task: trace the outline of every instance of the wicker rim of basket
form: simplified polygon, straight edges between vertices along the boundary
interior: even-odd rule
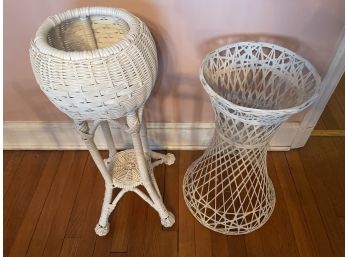
[[[271,113],[277,113],[281,112],[285,114],[297,112],[304,109],[314,102],[320,94],[322,89],[321,84],[321,78],[314,66],[307,60],[301,56],[288,49],[275,44],[264,42],[248,41],[228,44],[213,50],[206,55],[201,64],[199,72],[199,77],[204,88],[210,96],[214,97],[231,108],[238,109],[245,112],[251,112],[260,114]],[[308,99],[301,104],[287,108],[273,109],[266,109],[246,107],[241,105],[238,105],[226,99],[217,93],[207,82],[204,76],[203,70],[206,63],[212,56],[214,53],[247,44],[269,47],[267,48],[274,48],[281,51],[286,53],[304,62],[309,71],[312,73],[316,82],[316,90],[314,94]]]
[[[42,53],[66,60],[74,60],[91,59],[110,56],[110,55],[119,53],[134,42],[139,36],[141,28],[140,24],[141,22],[138,18],[126,10],[117,8],[103,7],[83,7],[69,10],[49,17],[44,21],[38,29],[34,38],[31,42],[32,47],[36,47]],[[129,31],[121,40],[107,47],[84,51],[73,51],[69,52],[57,49],[49,45],[47,40],[47,36],[50,30],[64,21],[76,18],[84,18],[93,15],[103,15],[122,19],[129,25]]]

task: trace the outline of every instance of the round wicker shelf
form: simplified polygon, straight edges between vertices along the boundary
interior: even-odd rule
[[[139,169],[136,160],[135,151],[132,149],[128,150],[125,150],[117,153],[114,157],[112,163],[112,177],[113,185],[118,188],[134,188],[142,184]]]

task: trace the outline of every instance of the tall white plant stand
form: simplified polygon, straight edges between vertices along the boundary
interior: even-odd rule
[[[215,134],[209,146],[201,157],[190,166],[185,174],[183,186],[184,198],[187,205],[191,212],[200,223],[213,230],[228,235],[246,234],[260,228],[269,218],[274,208],[276,199],[273,184],[267,173],[267,167],[266,158],[268,145],[274,133],[289,116],[303,110],[313,103],[320,93],[320,77],[312,65],[306,60],[287,49],[267,43],[242,42],[219,48],[208,54],[201,65],[200,78],[204,88],[209,95],[215,114]]]
[[[105,192],[100,219],[95,229],[96,233],[100,236],[106,235],[109,230],[109,216],[125,193],[131,191],[136,193],[158,212],[162,225],[166,227],[172,226],[175,221],[173,214],[167,210],[164,204],[153,173],[154,167],[163,163],[167,165],[174,163],[175,159],[174,155],[170,154],[165,155],[151,151],[148,145],[145,125],[142,118],[144,105],[155,83],[158,65],[156,49],[153,39],[146,25],[136,17],[125,10],[119,9],[99,7],[87,7],[67,11],[50,17],[40,26],[34,39],[31,43],[30,52],[31,63],[35,77],[41,89],[56,106],[74,120],[78,132],[81,136],[105,181]],[[118,152],[115,147],[110,128],[109,123],[126,131],[132,139],[134,148]],[[94,142],[95,131],[100,125],[106,140],[109,152],[108,158],[103,160]],[[113,191],[116,187],[120,189],[117,195],[113,199]],[[138,186],[143,186],[146,190],[141,190]]]

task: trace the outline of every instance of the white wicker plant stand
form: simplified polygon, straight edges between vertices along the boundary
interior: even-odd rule
[[[313,103],[319,94],[320,77],[310,63],[287,49],[267,43],[242,42],[220,48],[208,54],[201,65],[200,78],[204,88],[208,94],[214,108],[216,129],[213,139],[204,154],[189,167],[185,175],[183,184],[184,198],[189,209],[199,222],[212,230],[229,235],[245,234],[260,228],[269,218],[275,205],[275,192],[271,181],[267,174],[266,158],[269,141],[276,130],[290,115],[301,111]]]
[[[142,117],[144,104],[150,94],[156,80],[158,63],[156,49],[153,39],[146,25],[137,18],[125,10],[110,8],[94,7],[70,10],[48,18],[39,28],[34,39],[31,43],[30,54],[32,66],[36,79],[42,90],[55,105],[74,120],[77,130],[86,144],[99,170],[105,181],[105,194],[100,219],[95,229],[96,233],[101,236],[107,235],[109,228],[108,218],[122,196],[129,191],[135,192],[154,208],[158,212],[163,226],[168,227],[172,226],[175,221],[173,214],[167,210],[164,204],[153,173],[153,167],[163,163],[170,165],[175,161],[174,155],[170,154],[165,155],[150,151],[147,141],[146,130]],[[109,122],[125,130],[132,138],[134,149],[117,152],[114,143],[110,130]],[[100,124],[109,149],[109,155],[107,159],[103,160],[94,142],[94,134]],[[112,193],[115,188],[121,189],[113,200]],[[141,185],[146,189],[146,193],[137,187]]]

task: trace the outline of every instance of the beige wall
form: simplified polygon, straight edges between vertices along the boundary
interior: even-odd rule
[[[155,38],[160,55],[160,72],[158,82],[146,106],[146,114],[148,121],[179,122],[204,122],[213,120],[209,101],[200,85],[198,78],[198,69],[203,56],[210,50],[225,43],[240,40],[260,40],[273,42],[292,49],[311,61],[322,75],[324,75],[333,56],[339,35],[344,25],[344,0],[217,0],[213,1],[185,0],[102,0],[98,1],[84,0],[4,0],[4,121],[64,121],[69,119],[57,110],[40,91],[33,78],[28,57],[28,44],[36,29],[47,16],[70,8],[93,5],[119,7],[125,8],[142,18],[149,26]]]

